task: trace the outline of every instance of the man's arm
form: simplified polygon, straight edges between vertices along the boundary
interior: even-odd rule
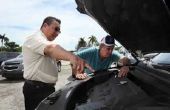
[[[129,64],[129,59],[126,57],[122,57],[124,58],[119,59],[120,66],[124,66],[128,64]]]
[[[82,59],[68,51],[67,51],[59,45],[53,44],[49,44],[51,45],[47,45],[44,50],[44,54],[51,57],[56,59],[59,60],[63,60],[70,61],[73,66],[73,70],[74,68],[78,73],[82,73],[84,69],[84,67],[86,67],[90,70],[93,71],[93,69]]]
[[[129,71],[129,67],[125,65],[128,65],[129,63],[129,59],[126,57],[124,57],[119,60],[120,66],[122,66],[120,69],[118,76],[119,77],[123,77],[127,75]]]

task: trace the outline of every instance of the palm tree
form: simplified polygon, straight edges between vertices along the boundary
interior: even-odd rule
[[[19,47],[19,45],[14,42],[9,42],[5,44],[6,46],[7,51],[9,51],[13,52],[17,51],[17,50]]]
[[[9,39],[6,37],[4,37],[4,42],[5,44],[9,42]]]
[[[0,35],[1,43],[1,51],[2,51],[4,39],[5,37],[5,33],[4,35]]]
[[[3,35],[0,34],[0,41],[1,39],[0,43],[1,41],[1,46],[0,47],[1,51],[15,51],[13,52],[19,51],[19,53],[22,49],[22,47],[21,47],[17,44],[15,43],[17,42],[9,42],[9,38],[4,36],[6,35],[5,34]]]
[[[81,47],[86,47],[87,45],[87,44],[84,37],[83,38],[81,37],[78,42],[78,44],[76,48],[77,50]]]
[[[88,44],[89,48],[91,46],[98,46],[99,44],[99,43],[96,38],[96,37],[92,35],[88,38],[89,40]]]

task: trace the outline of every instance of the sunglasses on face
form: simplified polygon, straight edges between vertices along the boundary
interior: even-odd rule
[[[61,33],[60,29],[61,28],[57,27],[56,26],[55,31]]]

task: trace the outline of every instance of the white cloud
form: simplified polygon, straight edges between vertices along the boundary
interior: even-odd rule
[[[4,32],[8,38],[12,41],[14,41],[19,44],[22,45],[23,42],[25,37],[30,34],[38,30],[40,27],[43,20],[46,16],[54,16],[62,20],[61,26],[61,29],[62,33],[56,38],[56,42],[62,46],[67,50],[74,49],[80,37],[88,37],[92,35],[95,35],[100,40],[102,36],[106,35],[105,31],[91,18],[89,16],[81,14],[76,10],[76,4],[74,0],[4,0],[0,0],[1,3],[0,8],[0,24],[1,28],[0,30],[0,34],[4,34]]]

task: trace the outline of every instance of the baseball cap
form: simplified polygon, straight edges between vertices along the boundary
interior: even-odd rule
[[[114,37],[113,37],[109,35],[107,35],[107,36],[102,38],[101,43],[102,44],[103,44],[107,46],[114,46],[115,44],[115,42]]]

